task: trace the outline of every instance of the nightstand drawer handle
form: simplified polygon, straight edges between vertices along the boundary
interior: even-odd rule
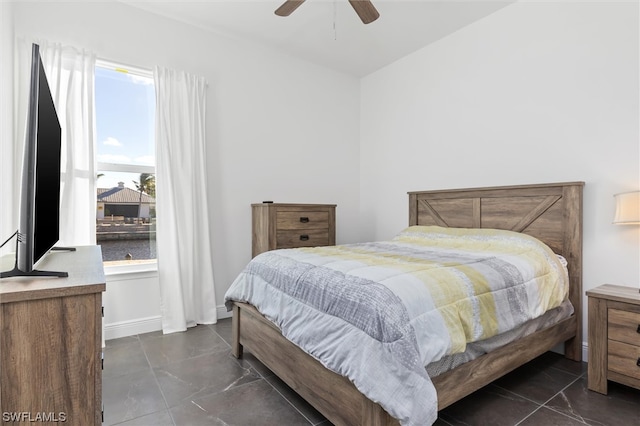
[[[307,235],[300,235],[300,240],[303,241],[307,241],[309,240],[309,236]]]
[[[640,334],[640,324],[639,324],[637,329],[637,333]]]
[[[303,223],[307,223],[309,222],[309,218],[307,217],[300,217],[300,222]]]
[[[637,366],[640,367],[640,358],[638,358],[637,362]]]

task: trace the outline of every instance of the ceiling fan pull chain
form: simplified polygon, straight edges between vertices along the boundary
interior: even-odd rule
[[[334,0],[333,3],[333,23],[334,37],[334,41],[337,41],[337,27],[336,23],[337,17],[337,5],[336,0]]]

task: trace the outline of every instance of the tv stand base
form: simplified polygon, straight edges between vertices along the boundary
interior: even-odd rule
[[[19,277],[57,277],[59,278],[64,277],[68,277],[68,272],[45,271],[37,270],[33,270],[29,272],[20,271],[17,267],[9,271],[1,272],[0,274],[0,278]]]

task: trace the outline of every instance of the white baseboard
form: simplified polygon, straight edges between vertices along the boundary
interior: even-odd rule
[[[108,340],[135,335],[162,330],[162,321],[160,316],[154,316],[152,317],[142,318],[131,320],[108,324],[105,324],[104,329],[104,339]]]
[[[226,307],[224,305],[221,305],[217,306],[217,317],[218,319],[231,318],[232,316],[232,311],[227,311]]]
[[[161,316],[154,316],[113,323],[104,325],[104,340],[108,340],[162,330],[162,321]],[[232,312],[227,310],[223,304],[216,307],[217,319],[232,318]]]

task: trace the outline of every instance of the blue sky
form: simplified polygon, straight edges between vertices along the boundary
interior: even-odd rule
[[[97,150],[97,158],[98,162],[126,164],[155,165],[154,119],[155,105],[155,95],[153,83],[153,79],[125,73],[105,68],[97,67],[95,77],[95,94]],[[98,180],[98,187],[111,187],[116,186],[118,181],[124,181],[126,186],[134,188],[132,177],[137,180],[138,173],[132,175],[97,170],[105,175]]]

